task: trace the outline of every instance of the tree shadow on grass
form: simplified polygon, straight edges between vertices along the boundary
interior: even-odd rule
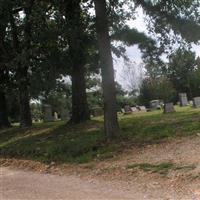
[[[103,123],[99,123],[94,121],[75,126],[71,126],[63,124],[55,126],[44,126],[34,127],[30,129],[23,130],[18,128],[11,130],[9,130],[6,136],[4,132],[2,136],[1,134],[2,139],[0,143],[0,153],[2,157],[9,157],[31,159],[40,161],[45,162],[57,161],[62,162],[85,162],[92,159],[93,156],[97,154],[98,147],[103,140],[101,127]]]

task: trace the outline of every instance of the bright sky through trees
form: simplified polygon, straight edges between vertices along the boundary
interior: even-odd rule
[[[135,46],[127,47],[127,55],[130,60],[136,64],[133,66],[138,73],[136,73],[136,80],[138,80],[138,77],[140,73],[141,69],[138,68],[141,68],[142,59],[142,55],[140,50],[137,45],[133,45]],[[136,28],[138,31],[143,32],[148,35],[149,35],[146,25],[145,20],[145,15],[143,12],[142,8],[138,8],[137,11],[135,20],[130,20],[127,24],[131,27],[129,28]],[[127,87],[127,83],[125,82],[123,73],[124,73],[124,67],[125,67],[122,59],[116,59],[114,63],[114,65],[116,73],[116,79],[125,89],[129,89]],[[192,44],[192,50],[195,51],[197,56],[200,56],[200,45]],[[163,59],[167,61],[167,59],[165,55],[163,55]]]

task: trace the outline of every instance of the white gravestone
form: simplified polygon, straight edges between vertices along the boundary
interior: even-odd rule
[[[188,105],[188,101],[187,94],[185,93],[179,93],[179,96],[180,106],[187,106]]]
[[[197,97],[193,98],[193,106],[196,108],[200,107],[200,97]]]

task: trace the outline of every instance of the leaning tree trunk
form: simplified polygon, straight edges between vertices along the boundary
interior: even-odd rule
[[[1,89],[0,87],[0,128],[7,128],[11,126],[9,121],[8,119],[7,110],[7,106],[6,101],[5,94]]]
[[[84,74],[84,67],[82,66],[77,66],[72,69],[72,113],[71,122],[74,123],[78,123],[86,121],[90,119],[90,114],[87,101],[86,90],[86,86]]]
[[[106,8],[106,1],[104,0],[94,0],[95,5],[96,19],[96,25],[98,38],[100,57],[101,66],[102,80],[103,89],[104,105],[104,123],[105,133],[108,138],[112,138],[118,135],[119,131],[119,126],[117,116],[117,112],[116,93],[114,77],[113,61],[111,51],[111,46],[108,28],[108,20]]]

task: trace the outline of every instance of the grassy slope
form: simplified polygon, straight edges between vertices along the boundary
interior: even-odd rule
[[[10,157],[31,159],[46,162],[56,161],[61,162],[78,162],[78,163],[90,161],[94,159],[102,159],[110,157],[126,148],[135,145],[143,145],[147,143],[159,142],[162,139],[167,137],[182,136],[189,136],[200,132],[200,109],[195,109],[187,107],[183,108],[176,107],[177,112],[170,114],[164,114],[160,111],[156,111],[147,113],[137,113],[125,116],[120,115],[121,137],[111,143],[106,143],[103,134],[102,118],[98,118],[87,123],[76,126],[66,126],[64,122],[57,122],[40,124],[36,124],[30,129],[21,129],[18,127],[14,127],[10,129],[0,131],[0,157]]]

